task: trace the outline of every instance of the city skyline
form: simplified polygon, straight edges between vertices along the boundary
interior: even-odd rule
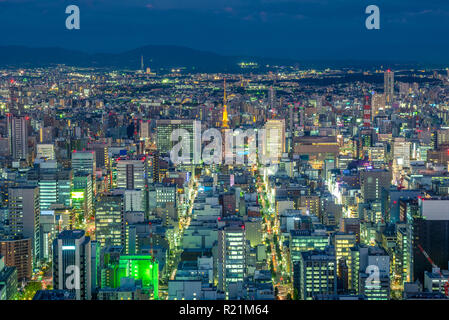
[[[302,316],[302,301],[312,301],[316,312],[329,301],[384,301],[449,300],[449,44],[445,41],[449,23],[449,3],[444,1],[354,0],[127,0],[96,0],[62,1],[0,0],[0,88],[0,316],[7,301],[53,300],[86,305],[100,301],[142,301],[147,313],[162,308],[166,315],[215,318],[228,315],[277,317],[284,316],[289,306]],[[344,304],[345,312],[352,312],[352,305]]]

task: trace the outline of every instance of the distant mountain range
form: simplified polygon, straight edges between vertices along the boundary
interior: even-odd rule
[[[267,70],[267,66],[290,66],[297,65],[303,67],[372,67],[385,65],[385,62],[365,61],[300,61],[284,59],[237,56],[225,56],[210,52],[202,51],[179,46],[166,46],[150,45],[119,53],[101,53],[91,54],[80,51],[65,49],[57,47],[34,48],[23,46],[0,46],[0,67],[44,67],[59,64],[81,67],[115,68],[136,70],[140,69],[142,55],[144,59],[144,66],[156,70],[185,67],[188,72],[262,72]],[[257,62],[258,68],[247,67],[243,69],[238,65],[242,62]],[[398,65],[393,62],[386,62],[388,66]]]

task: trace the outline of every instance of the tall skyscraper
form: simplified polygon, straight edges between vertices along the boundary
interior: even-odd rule
[[[419,244],[424,249],[433,261],[439,268],[443,269],[447,268],[449,259],[449,200],[434,198],[423,198],[419,200],[419,215],[413,218],[412,226],[413,234],[413,281],[420,280],[423,284],[424,278],[424,271],[432,271],[432,266],[419,248]]]
[[[95,214],[96,240],[100,243],[102,247],[109,245],[117,246],[124,245],[124,233],[125,229],[124,212],[124,199],[122,195],[104,195],[98,199],[97,198]]]
[[[28,117],[15,117],[11,115],[8,115],[7,122],[8,128],[8,132],[10,147],[11,155],[14,160],[27,159],[28,153]]]
[[[17,268],[17,277],[19,281],[28,281],[31,279],[32,271],[32,238],[25,238],[21,236],[9,236],[4,238],[0,238],[0,256],[4,256],[5,260],[5,265]]]
[[[285,119],[269,119],[266,123],[264,129],[265,129],[265,133],[263,149],[263,153],[266,160],[270,160],[274,163],[279,163],[283,153],[285,152]]]
[[[93,194],[92,179],[90,174],[77,173],[73,176],[72,183],[71,197],[72,203],[76,213],[84,215],[86,218],[91,216],[93,212]]]
[[[378,115],[379,111],[384,111],[385,107],[385,95],[376,93],[377,94],[373,94],[371,102],[372,110],[372,119],[373,121],[374,117]]]
[[[152,181],[154,183],[162,182],[161,181],[161,173],[160,166],[161,162],[160,155],[158,151],[154,151],[150,156],[151,165]]]
[[[95,153],[95,160],[96,168],[108,168],[109,164],[109,148],[107,144],[105,143],[92,143],[89,145],[89,149],[93,150]]]
[[[18,186],[9,188],[8,217],[10,228],[10,234],[14,236],[21,236],[32,239],[32,246],[33,262],[36,263],[40,257],[40,216],[39,193],[39,187],[31,186]]]
[[[130,160],[118,159],[117,166],[117,187],[130,190],[136,189],[141,190],[145,189],[146,182],[147,170],[145,158],[137,160]]]
[[[142,140],[150,138],[150,121],[148,120],[142,120],[140,121],[140,125],[139,136],[141,140]]]
[[[218,285],[219,289],[226,292],[228,288],[229,283],[243,282],[246,274],[246,234],[244,225],[229,225],[231,226],[226,226],[219,230],[218,237]]]
[[[348,274],[348,281],[351,282],[353,276],[350,270],[352,262],[351,259],[351,248],[355,246],[357,242],[357,238],[355,233],[349,233],[337,232],[334,236],[333,242],[335,249],[335,256],[337,265],[340,265],[341,260],[344,260],[346,265],[349,269]],[[342,275],[342,270],[337,269],[337,274],[340,278]]]
[[[394,98],[394,72],[392,72],[389,68],[384,74],[384,89],[385,99],[386,105],[391,106],[393,102]]]
[[[400,280],[402,284],[407,282],[411,282],[412,278],[413,264],[413,248],[411,224],[397,224],[397,228],[396,235],[397,233],[396,249],[395,262],[396,274],[400,275],[401,279]]]
[[[398,183],[399,178],[400,179],[403,168],[410,168],[411,152],[411,142],[404,139],[406,138],[399,137],[395,137],[392,146],[393,162],[392,169],[393,177],[394,181]]]
[[[92,291],[92,265],[91,240],[89,236],[86,236],[84,230],[63,230],[53,242],[53,288],[59,290],[67,290],[75,293],[77,300],[87,300],[91,299]]]
[[[270,110],[271,109],[275,111],[276,111],[277,103],[276,93],[276,89],[272,84],[269,88],[268,97]]]
[[[365,129],[369,129],[371,128],[372,116],[372,111],[370,99],[370,96],[367,95],[365,98],[365,103],[363,107],[363,126]]]

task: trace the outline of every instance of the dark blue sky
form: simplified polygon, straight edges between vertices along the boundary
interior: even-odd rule
[[[443,0],[69,0],[0,0],[0,45],[56,46],[92,52],[118,52],[149,44],[168,44],[179,45],[231,55],[254,55],[258,56],[315,59],[401,60],[425,62],[449,62],[449,0]],[[65,30],[65,7],[71,4],[79,5],[81,13],[81,30]],[[365,25],[365,8],[372,4],[379,6],[381,13],[381,30],[366,30]]]

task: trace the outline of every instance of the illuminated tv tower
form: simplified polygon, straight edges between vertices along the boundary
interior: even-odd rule
[[[223,108],[222,122],[222,126],[223,128],[227,128],[229,127],[228,122],[227,102],[226,87],[226,79],[224,79],[224,91]]]

